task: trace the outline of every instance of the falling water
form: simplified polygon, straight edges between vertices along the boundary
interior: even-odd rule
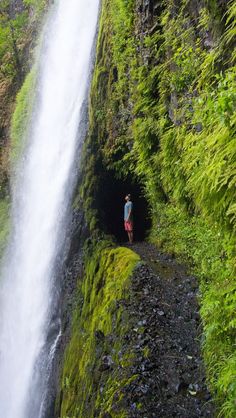
[[[0,418],[44,418],[44,408],[43,404],[45,397],[43,386],[45,382],[45,358],[51,359],[60,335],[60,326],[59,319],[57,325],[58,331],[47,348],[48,330],[51,320],[55,289],[56,262],[60,252],[64,235],[66,212],[70,200],[72,184],[71,179],[78,142],[81,137],[78,131],[83,112],[83,104],[87,95],[92,53],[99,8],[99,0],[58,0],[54,5],[44,33],[40,57],[40,67],[35,111],[31,123],[32,127],[29,144],[25,152],[13,198],[12,209],[12,229],[11,240],[2,274],[0,296]]]

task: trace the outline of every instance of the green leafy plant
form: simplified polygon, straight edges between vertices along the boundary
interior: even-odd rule
[[[105,1],[103,5],[94,77],[91,91],[90,128],[87,144],[90,150],[89,158],[93,163],[86,178],[87,184],[89,178],[93,180],[90,192],[84,187],[86,202],[93,205],[93,216],[96,212],[95,196],[97,167],[112,168],[120,179],[124,179],[130,175],[141,181],[151,208],[153,223],[151,239],[166,250],[176,254],[190,265],[201,281],[201,310],[204,326],[204,341],[203,348],[211,389],[219,403],[221,413],[230,418],[234,416],[236,411],[233,379],[235,374],[234,351],[235,322],[233,318],[235,307],[235,240],[236,212],[235,193],[236,171],[235,125],[236,121],[235,105],[236,100],[235,69],[235,2],[224,3],[216,0],[201,2],[193,8],[188,0],[179,1],[177,8],[175,1],[160,2],[160,11],[153,22],[144,24],[132,1],[119,0]]]

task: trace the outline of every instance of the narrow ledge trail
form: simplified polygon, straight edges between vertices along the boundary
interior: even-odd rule
[[[211,397],[206,387],[204,366],[202,361],[200,348],[201,326],[197,299],[198,289],[197,279],[186,273],[186,269],[169,256],[161,254],[152,244],[145,243],[136,243],[130,248],[138,253],[143,261],[138,267],[133,275],[131,297],[125,304],[135,324],[131,333],[128,337],[136,354],[137,363],[132,366],[131,374],[139,376],[125,390],[126,401],[129,405],[129,416],[137,418],[168,418],[177,417],[184,418],[215,417],[215,412]],[[145,345],[146,356],[143,355]]]

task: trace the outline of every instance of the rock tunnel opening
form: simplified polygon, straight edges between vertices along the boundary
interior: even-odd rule
[[[117,241],[123,243],[128,241],[127,233],[124,230],[124,218],[123,216],[125,200],[125,196],[130,192],[133,205],[134,231],[134,237],[135,241],[143,241],[145,238],[151,226],[151,221],[149,207],[148,203],[143,193],[142,186],[131,178],[127,177],[125,180],[117,179],[111,171],[106,173],[101,182],[98,200],[101,224],[102,223],[104,232],[115,237]]]

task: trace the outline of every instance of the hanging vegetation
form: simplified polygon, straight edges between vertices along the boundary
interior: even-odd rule
[[[234,315],[236,307],[235,252],[236,205],[235,197],[236,169],[235,125],[236,119],[235,26],[236,2],[204,1],[194,2],[190,0],[142,2],[131,0],[103,0],[96,64],[91,94],[90,131],[86,147],[90,149],[86,156],[94,163],[90,167],[90,179],[97,159],[106,167],[115,170],[117,177],[125,178],[128,174],[137,177],[142,183],[151,206],[153,225],[150,239],[188,262],[201,280],[201,311],[204,327],[203,349],[208,370],[209,384],[220,405],[220,416],[235,417],[236,384],[235,323]],[[92,185],[89,193],[91,200],[95,189]],[[98,154],[92,152],[95,148],[100,150]]]

